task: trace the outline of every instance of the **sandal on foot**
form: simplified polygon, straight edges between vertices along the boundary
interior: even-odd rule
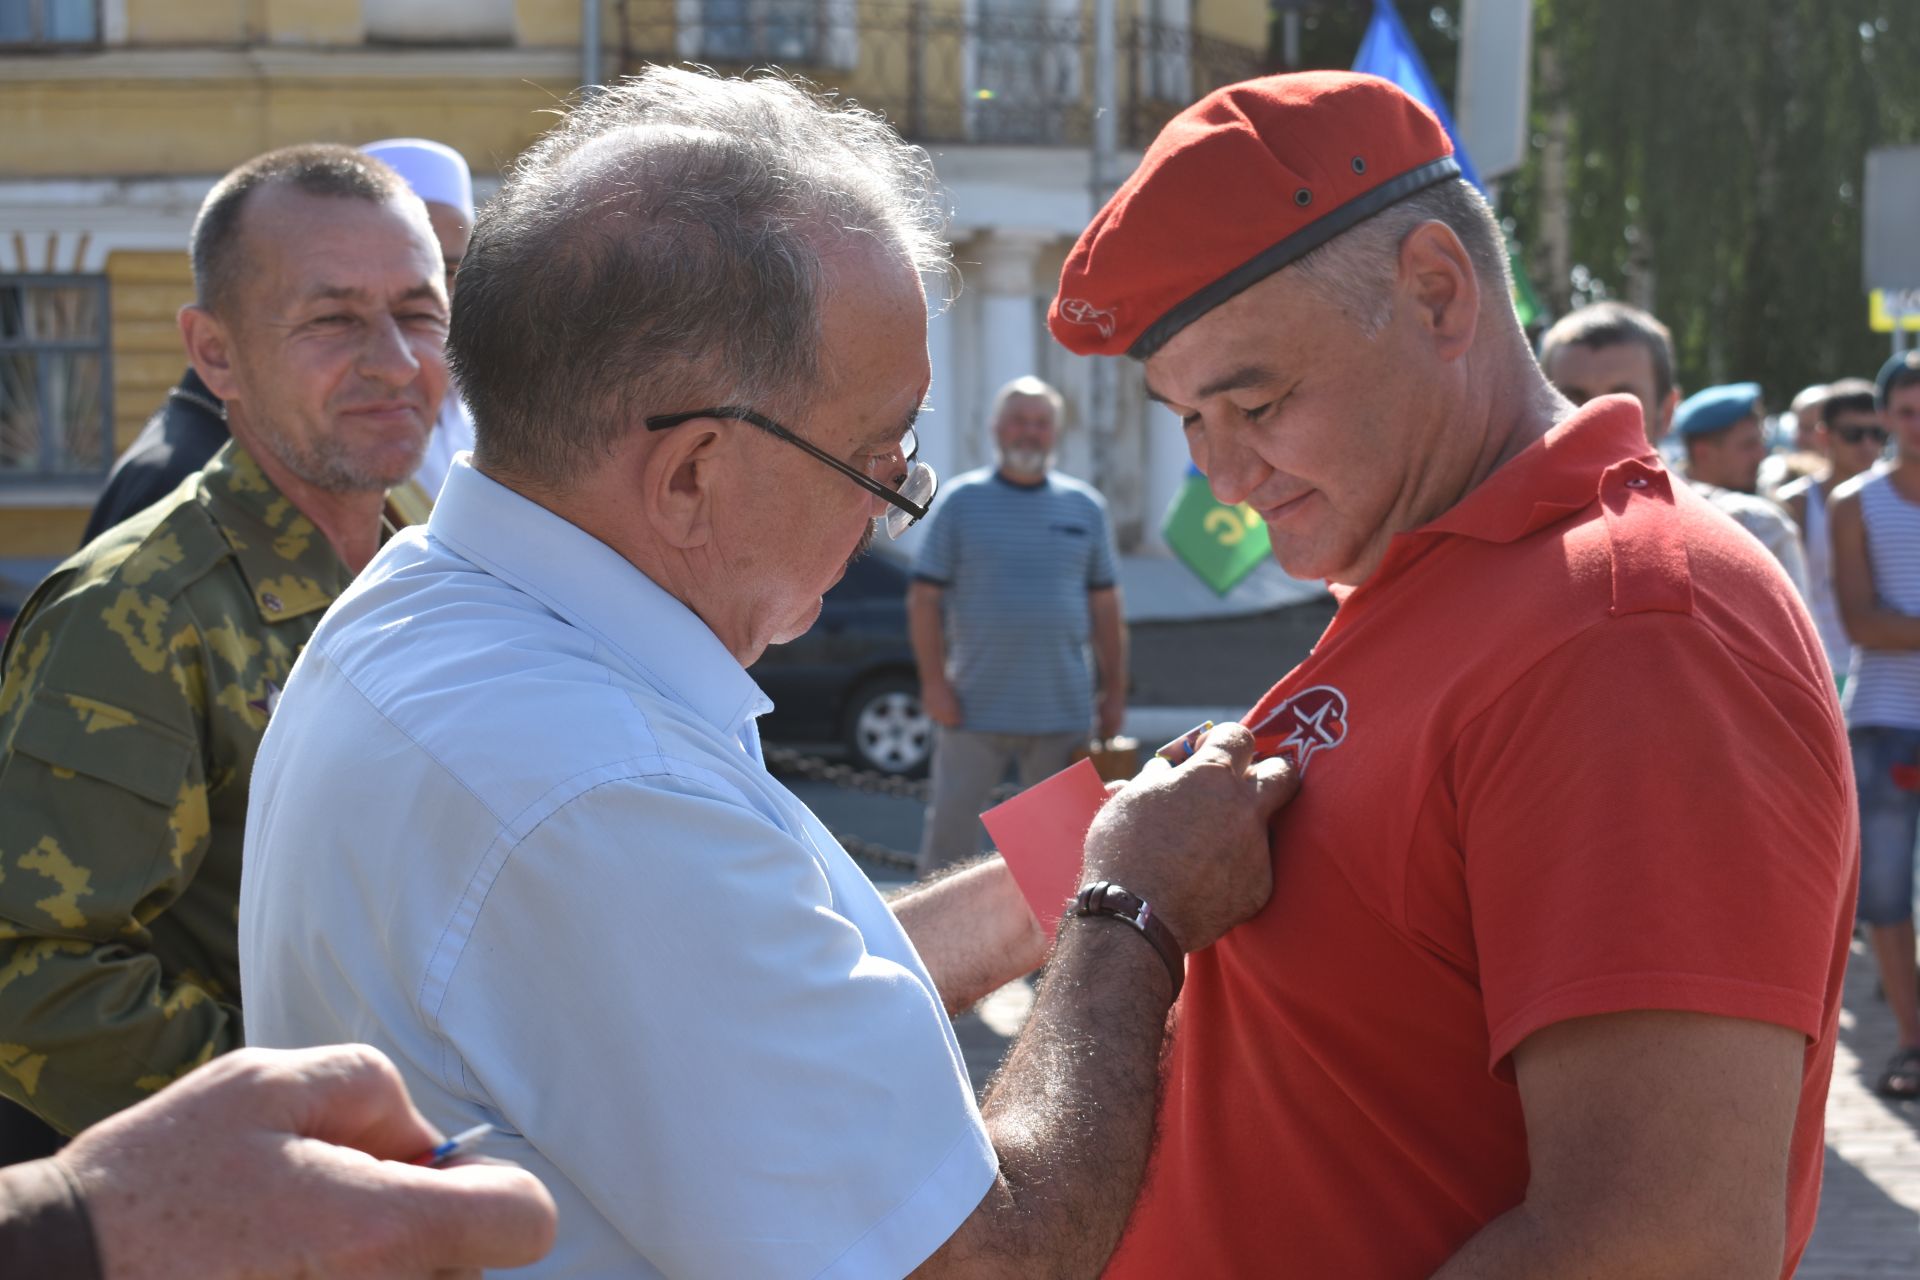
[[[1908,1047],[1897,1051],[1889,1061],[1876,1087],[1880,1096],[1898,1099],[1920,1099],[1920,1048]]]

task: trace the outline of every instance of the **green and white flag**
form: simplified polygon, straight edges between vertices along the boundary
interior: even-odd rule
[[[1188,568],[1218,594],[1223,596],[1271,554],[1271,543],[1265,523],[1248,505],[1229,506],[1214,499],[1205,476],[1190,465],[1186,478],[1163,520],[1162,534],[1166,542]]]

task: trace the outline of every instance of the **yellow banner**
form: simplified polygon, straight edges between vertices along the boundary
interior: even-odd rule
[[[1895,328],[1892,306],[1897,305],[1901,310],[1900,328],[1905,331],[1920,331],[1920,290],[1908,290],[1894,291],[1890,296],[1888,291],[1875,289],[1869,294],[1869,317],[1871,330],[1890,334]]]

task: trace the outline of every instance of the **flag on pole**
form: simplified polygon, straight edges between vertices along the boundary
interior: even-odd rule
[[[1229,506],[1214,499],[1205,476],[1190,465],[1185,480],[1163,519],[1162,536],[1181,561],[1217,594],[1224,596],[1272,553],[1269,535],[1264,522],[1248,505]]]
[[[1482,191],[1486,190],[1458,135],[1447,104],[1441,96],[1418,49],[1398,13],[1393,0],[1374,0],[1374,13],[1362,41],[1351,70],[1385,78],[1434,112],[1451,140],[1464,178]],[[1544,321],[1546,314],[1530,282],[1517,244],[1508,236],[1509,259],[1513,274],[1513,303],[1523,329]]]
[[[1352,67],[1353,71],[1378,76],[1391,82],[1434,112],[1454,145],[1454,154],[1461,167],[1463,177],[1481,191],[1485,188],[1461,143],[1446,102],[1440,94],[1417,47],[1400,17],[1392,0],[1375,0],[1373,16],[1364,36]]]

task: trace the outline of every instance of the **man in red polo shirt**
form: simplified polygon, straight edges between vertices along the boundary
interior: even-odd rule
[[[1245,718],[1265,752],[1293,757],[1303,790],[1271,824],[1275,889],[1266,909],[1191,961],[1168,1070],[1155,1170],[1108,1274],[1124,1277],[1275,1275],[1330,1277],[1776,1276],[1792,1271],[1813,1226],[1822,1158],[1822,1124],[1857,871],[1857,828],[1845,736],[1814,629],[1776,562],[1659,465],[1632,399],[1606,396],[1576,411],[1544,381],[1511,310],[1501,235],[1432,116],[1383,80],[1312,72],[1219,90],[1170,124],[1069,257],[1049,323],[1071,350],[1141,358],[1151,394],[1181,416],[1192,455],[1222,502],[1252,504],[1288,573],[1329,580],[1342,604],[1325,637]]]

